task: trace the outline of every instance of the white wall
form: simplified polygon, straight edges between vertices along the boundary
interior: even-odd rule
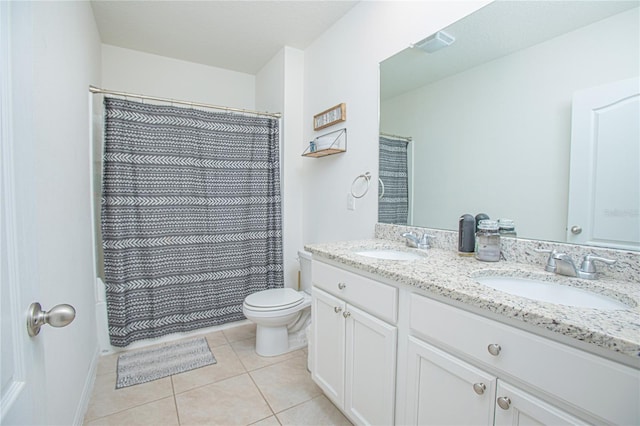
[[[493,217],[507,217],[515,220],[520,237],[564,242],[566,234],[572,98],[574,91],[639,75],[640,43],[637,32],[638,12],[636,8],[510,55],[495,60],[383,102],[381,106],[381,127],[386,132],[413,136],[419,166],[415,168],[414,225],[456,230],[458,217],[463,214],[484,212]]]
[[[299,149],[299,142],[302,138],[303,69],[304,65],[304,55],[302,51],[289,47],[285,47],[266,64],[259,72],[256,77],[256,110],[278,111],[284,113],[281,122],[281,159],[283,234],[283,248],[285,287],[297,288],[299,267],[297,257],[297,251],[303,248],[302,237],[302,184],[300,180],[302,160]]]
[[[255,109],[255,76],[247,74],[146,53],[103,44],[102,49],[102,86],[107,89],[154,96],[246,109]]]
[[[318,135],[344,127],[348,128],[348,144],[346,153],[317,159],[303,158],[304,175],[303,238],[304,243],[372,237],[377,219],[377,193],[379,62],[488,3],[484,1],[454,2],[446,1],[410,2],[389,2],[362,2],[357,5],[305,50],[304,107],[303,125],[304,139],[300,141],[299,152],[303,151],[308,142]],[[347,120],[343,124],[313,132],[312,119],[313,115],[344,101],[347,106]],[[373,175],[371,189],[366,196],[356,201],[356,210],[347,211],[347,196],[354,178],[368,171]]]
[[[31,175],[33,193],[21,195],[29,198],[34,208],[30,222],[32,227],[25,237],[32,238],[37,251],[33,272],[37,281],[38,300],[46,310],[60,303],[70,303],[77,309],[76,320],[64,329],[56,329],[46,326],[33,341],[34,346],[41,345],[44,350],[44,376],[39,378],[45,399],[33,402],[45,411],[44,420],[49,424],[81,424],[92,383],[92,363],[97,352],[95,331],[90,187],[89,182],[89,84],[100,84],[100,41],[89,2],[32,2],[26,5],[16,1],[15,6],[25,18],[20,24],[31,28],[14,41],[14,55],[19,57],[13,85],[16,145],[21,146],[16,152],[16,166],[21,169],[18,175]]]

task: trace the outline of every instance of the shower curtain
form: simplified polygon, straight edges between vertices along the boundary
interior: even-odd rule
[[[379,140],[379,177],[381,181],[378,204],[378,221],[384,223],[406,225],[408,220],[408,180],[407,153],[408,141],[405,139],[394,138],[380,135]]]
[[[105,144],[103,173],[102,226],[108,319],[111,345],[122,347],[138,340],[197,329],[243,319],[242,302],[248,294],[270,288],[283,287],[279,149],[279,124],[277,119],[141,103],[106,97],[105,102]]]

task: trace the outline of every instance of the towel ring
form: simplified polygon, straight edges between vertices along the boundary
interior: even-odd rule
[[[358,199],[362,197],[368,193],[371,177],[370,171],[360,175],[355,178],[351,185],[351,194],[354,198]],[[364,179],[366,182],[366,187],[362,193],[357,195],[354,191],[354,186],[359,179]]]

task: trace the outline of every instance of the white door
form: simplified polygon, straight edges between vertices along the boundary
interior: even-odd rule
[[[343,314],[345,310],[346,303],[315,287],[312,291],[312,317],[313,337],[314,341],[312,345],[313,357],[312,378],[329,398],[340,408],[344,407],[345,341],[345,328]]]
[[[570,178],[567,236],[567,242],[635,250],[640,249],[640,78],[633,78],[576,92],[573,99]]]
[[[346,308],[346,356],[345,411],[360,424],[392,425],[394,420],[397,332],[396,328],[348,304]]]
[[[409,425],[492,425],[494,418],[494,400],[496,389],[496,378],[489,374],[411,336],[408,347],[407,384],[407,407],[406,418]]]
[[[496,404],[498,405],[495,410],[495,426],[540,425],[584,425],[586,423],[576,418],[561,410],[546,403],[515,387],[498,380]]]
[[[44,363],[41,345],[29,337],[26,328],[26,310],[35,299],[37,287],[34,283],[33,261],[35,249],[25,217],[29,217],[27,208],[32,192],[28,181],[16,171],[17,161],[14,155],[16,148],[13,132],[13,101],[11,97],[11,25],[16,24],[11,16],[11,2],[0,2],[0,191],[0,314],[1,318],[0,351],[1,366],[0,375],[0,425],[44,424],[43,404],[33,404],[44,397],[41,384]]]

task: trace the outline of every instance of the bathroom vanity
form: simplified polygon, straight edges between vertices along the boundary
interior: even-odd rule
[[[377,239],[362,241],[306,245],[313,254],[313,306],[312,377],[330,399],[356,424],[529,424],[532,420],[545,424],[640,424],[640,283],[606,278],[588,283],[583,280],[560,278],[543,270],[539,265],[511,262],[489,264],[458,256],[454,251],[435,248],[424,250],[409,249],[399,242]],[[473,278],[488,271],[493,274],[518,273],[606,294],[625,302],[626,309],[603,310],[560,305],[518,297],[483,286]],[[414,256],[409,260],[370,257],[377,250],[388,254],[406,252]]]

